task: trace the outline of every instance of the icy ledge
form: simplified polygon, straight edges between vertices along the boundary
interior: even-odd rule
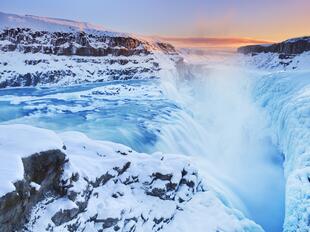
[[[188,158],[183,156],[175,155],[166,155],[159,153],[150,155],[138,153],[125,146],[109,142],[91,140],[83,134],[75,132],[69,132],[58,134],[48,130],[36,128],[24,125],[1,125],[0,130],[0,184],[1,188],[0,207],[0,231],[7,231],[123,231],[262,231],[261,227],[246,218],[239,212],[229,207],[220,200],[225,198],[208,185],[208,180],[203,180]]]
[[[286,232],[308,232],[310,227],[310,133],[310,85],[309,70],[298,71],[294,71],[278,72],[274,72],[264,76],[257,81],[255,90],[254,92],[257,100],[270,116],[270,123],[275,142],[283,153],[285,159],[284,166],[286,182],[286,200],[284,230]]]

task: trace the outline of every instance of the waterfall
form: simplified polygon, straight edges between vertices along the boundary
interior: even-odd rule
[[[253,84],[259,74],[238,67],[233,58],[229,58],[224,64],[211,62],[187,65],[187,68],[181,68],[178,78],[169,78],[169,75],[162,79],[162,87],[166,90],[166,94],[180,103],[183,109],[180,113],[173,116],[170,123],[162,128],[156,145],[157,149],[164,152],[186,154],[195,158],[201,171],[208,175],[215,176],[226,195],[229,196],[235,207],[239,209],[263,227],[267,231],[281,231],[284,217],[284,181],[282,165],[282,155],[272,143],[270,131],[267,124],[266,116],[262,110],[254,101],[252,95]]]

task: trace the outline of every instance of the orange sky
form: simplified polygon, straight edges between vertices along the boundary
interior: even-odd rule
[[[225,48],[234,48],[246,45],[255,44],[260,44],[273,43],[274,41],[261,40],[257,39],[245,38],[219,38],[197,37],[158,37],[158,39],[166,41],[173,44],[174,46],[179,47],[188,47],[195,48],[199,47],[208,48],[218,48],[216,47]]]
[[[194,46],[215,46],[216,44],[227,47],[230,43],[234,46],[238,46],[239,42],[244,43],[244,39],[239,38],[255,38],[259,44],[262,41],[282,41],[289,38],[310,35],[310,0],[129,0],[92,0],[92,4],[84,0],[62,0],[44,1],[44,5],[38,0],[29,0],[25,1],[17,0],[1,0],[0,11],[11,13],[36,15],[70,19],[95,23],[102,25],[117,31],[134,33],[139,35],[148,36],[155,35],[163,37],[169,37],[170,42],[188,44]],[[205,38],[226,38],[223,40],[214,40]],[[181,37],[182,39],[172,40],[171,37]],[[256,43],[256,41],[250,41],[250,43]],[[198,41],[197,37],[204,42]]]

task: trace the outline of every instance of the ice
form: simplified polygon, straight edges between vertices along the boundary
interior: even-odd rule
[[[258,82],[254,94],[258,101],[268,113],[271,127],[274,135],[274,143],[278,145],[285,157],[284,168],[286,180],[286,203],[284,231],[306,231],[310,228],[307,223],[309,219],[309,211],[310,203],[309,198],[310,194],[309,189],[309,179],[310,143],[310,132],[309,128],[310,122],[310,97],[309,93],[310,89],[309,71],[286,71],[288,72],[274,73],[262,77]]]

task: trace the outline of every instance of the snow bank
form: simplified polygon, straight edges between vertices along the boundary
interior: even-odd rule
[[[66,190],[65,196],[49,196],[38,203],[32,211],[29,222],[25,227],[31,231],[42,231],[48,228],[54,231],[71,231],[73,227],[77,231],[96,231],[101,228],[110,231],[122,229],[122,231],[156,231],[160,229],[167,231],[192,231],[193,227],[197,231],[262,231],[261,227],[246,218],[238,211],[229,207],[221,201],[221,193],[216,192],[208,183],[208,179],[203,179],[192,165],[188,157],[158,153],[150,155],[138,153],[123,145],[105,141],[91,140],[82,133],[74,132],[67,132],[59,134],[46,130],[22,125],[1,125],[0,129],[1,147],[0,156],[5,165],[0,165],[1,179],[1,186],[18,179],[22,179],[22,164],[20,158],[34,153],[51,149],[61,149],[66,154],[68,161],[65,165],[61,182]],[[18,170],[19,176],[9,176],[6,165],[10,165],[10,174]],[[13,184],[11,188],[1,189],[2,195],[13,190]],[[37,191],[41,187],[32,182]]]
[[[248,66],[266,71],[281,71],[304,70],[309,70],[310,68],[309,64],[310,62],[310,52],[305,52],[303,53],[298,55],[292,56],[275,53],[260,53],[253,56],[240,55],[241,59],[240,60],[241,63],[245,63]]]
[[[0,197],[11,191],[16,190],[13,184],[15,181],[23,179],[24,172],[21,158],[43,151],[55,149],[62,149],[63,144],[60,138],[53,132],[48,130],[35,128],[29,126],[16,124],[18,125],[0,125],[0,160],[1,158],[0,167]]]
[[[80,22],[71,20],[54,18],[44,17],[29,15],[23,15],[11,14],[0,12],[0,29],[11,28],[17,28],[15,27],[24,28],[31,28],[35,30],[42,31],[48,31],[53,32],[57,31],[66,32],[77,32],[82,31],[100,34],[100,35],[113,36],[129,36],[129,34],[116,32],[106,28],[101,25],[84,22]]]
[[[115,80],[140,79],[150,79],[155,77],[159,77],[159,66],[163,65],[164,59],[157,56],[151,55],[140,56],[138,55],[127,57],[122,56],[116,57],[109,56],[92,58],[88,57],[68,56],[62,56],[42,54],[39,53],[35,54],[30,53],[26,54],[18,52],[6,52],[0,51],[1,62],[0,63],[0,87],[13,86],[62,86],[92,82],[99,82]],[[29,79],[34,80],[29,82]]]

